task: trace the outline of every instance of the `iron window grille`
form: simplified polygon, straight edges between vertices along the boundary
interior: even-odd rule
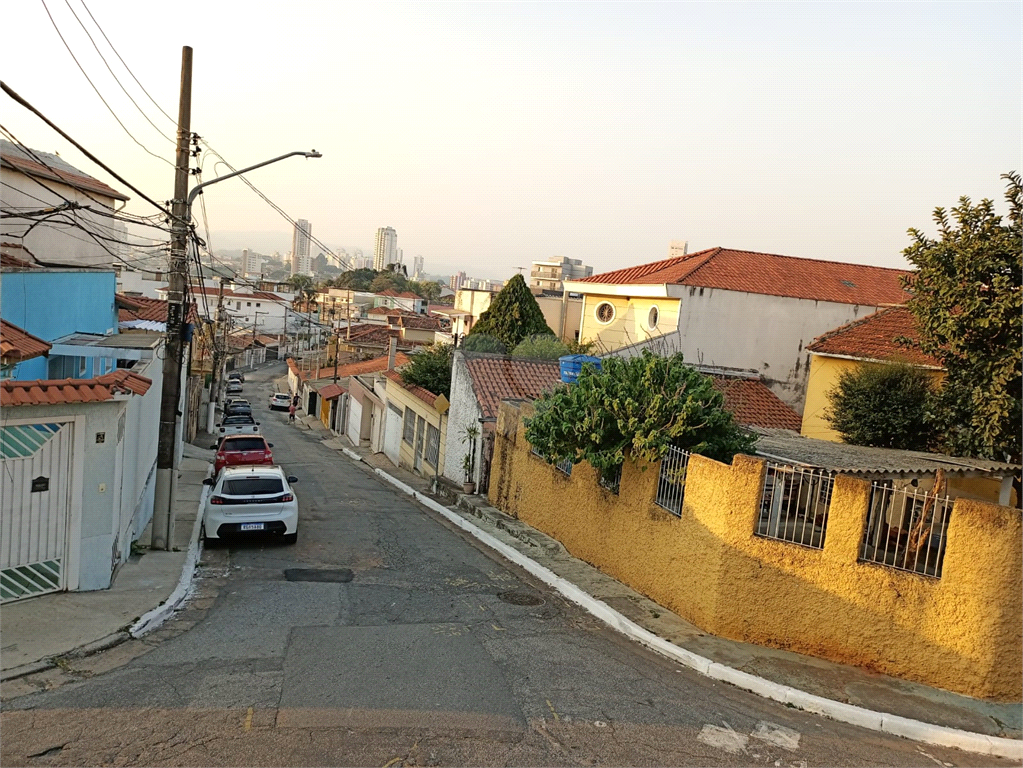
[[[940,579],[946,545],[948,524],[953,506],[953,499],[912,488],[895,489],[891,480],[872,482],[868,512],[860,560]]]
[[[686,476],[691,453],[675,446],[669,446],[668,451],[663,458],[660,466],[655,504],[680,517],[684,499]]]
[[[828,513],[833,488],[835,473],[819,468],[806,468],[767,462],[756,535],[822,550],[824,545]]]
[[[415,437],[415,415],[411,408],[406,408],[404,412],[403,425],[403,441],[410,446],[413,445]]]

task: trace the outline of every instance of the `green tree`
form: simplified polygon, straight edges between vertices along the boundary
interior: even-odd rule
[[[473,352],[497,354],[506,354],[507,349],[503,342],[492,336],[485,334],[468,334],[461,345],[464,352]]]
[[[548,327],[540,308],[525,282],[521,274],[517,274],[508,281],[500,292],[495,296],[487,310],[483,312],[469,334],[485,334],[496,337],[509,349],[514,349],[525,337],[541,334],[554,335],[553,331]]]
[[[920,336],[920,349],[939,360],[948,374],[934,399],[932,418],[941,435],[944,449],[955,455],[1020,462],[1023,374],[1020,351],[1023,346],[1023,299],[1020,280],[1023,275],[1023,184],[1017,172],[1002,176],[1007,183],[1008,223],[995,213],[993,202],[986,198],[976,206],[964,195],[950,213],[938,207],[933,216],[940,237],[933,240],[914,228],[908,231],[914,242],[902,252],[917,269],[904,283],[911,296],[907,306],[914,315]]]
[[[512,357],[552,360],[556,360],[565,355],[570,354],[568,346],[554,336],[550,335],[537,335],[528,337],[518,344],[511,353]]]
[[[409,363],[400,371],[405,382],[425,389],[436,395],[442,394],[446,397],[450,397],[451,375],[453,348],[448,344],[435,344],[424,348],[412,355]]]
[[[366,268],[362,268],[345,272],[332,281],[334,287],[359,291],[368,291],[370,285],[377,275],[376,271]]]
[[[835,389],[829,392],[830,406],[824,417],[847,443],[870,446],[910,450],[927,450],[934,443],[934,430],[928,419],[928,410],[934,390],[933,381],[928,373],[905,363],[898,362],[889,364],[871,364],[848,370],[841,375]]]
[[[526,437],[533,448],[550,461],[571,460],[576,463],[584,459],[603,473],[607,473],[622,463],[627,451],[636,459],[648,462],[660,461],[671,444],[722,461],[729,461],[737,453],[751,451],[756,438],[742,430],[725,408],[722,394],[714,387],[711,379],[683,363],[682,354],[661,358],[644,349],[641,356],[630,358],[609,357],[603,360],[603,370],[598,372],[592,364],[585,364],[575,384],[559,387],[536,400],[534,416],[526,421]]]
[[[405,290],[407,282],[400,272],[387,271],[379,272],[369,285],[369,290],[373,292],[378,293],[391,289],[401,292]]]
[[[407,289],[415,293],[422,298],[430,302],[434,302],[439,298],[442,287],[439,282],[427,281],[409,281],[407,284]]]

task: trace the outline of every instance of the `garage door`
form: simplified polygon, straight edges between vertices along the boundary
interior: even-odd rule
[[[384,453],[394,466],[398,467],[402,433],[403,413],[401,408],[389,402],[387,409],[387,418],[385,428]]]
[[[64,589],[72,469],[73,423],[53,422],[0,427],[0,452],[3,475],[0,491],[0,601],[5,602]]]

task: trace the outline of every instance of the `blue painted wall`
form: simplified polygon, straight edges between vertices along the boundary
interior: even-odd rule
[[[32,334],[49,342],[75,332],[101,334],[116,333],[118,325],[115,303],[116,277],[115,272],[41,270],[20,272],[4,272],[0,278],[0,317]],[[12,378],[26,380],[47,378],[47,358],[41,357],[20,363],[12,374]]]

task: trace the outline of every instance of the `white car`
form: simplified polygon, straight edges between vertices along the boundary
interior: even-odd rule
[[[298,481],[295,476],[286,476],[280,466],[238,466],[222,468],[219,477],[206,479],[203,484],[212,486],[204,511],[203,535],[206,542],[217,541],[225,537],[266,536],[281,536],[285,544],[293,544],[297,542],[299,506],[291,484]]]
[[[269,409],[272,410],[278,409],[289,410],[291,403],[291,396],[286,393],[275,393],[270,396],[269,403]]]
[[[225,416],[220,423],[216,425],[219,437],[236,434],[260,434],[260,423],[256,421],[250,414],[237,414]]]

